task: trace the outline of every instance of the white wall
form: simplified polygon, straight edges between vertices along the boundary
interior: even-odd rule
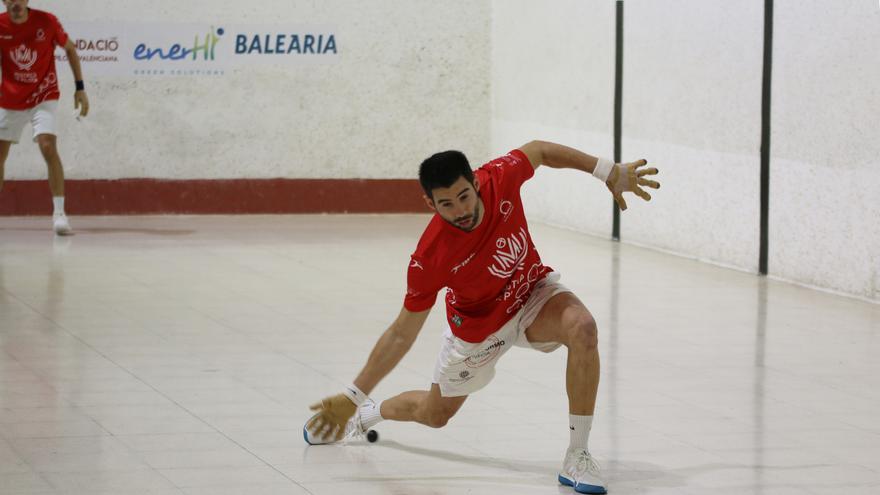
[[[724,0],[680,1],[625,1],[623,160],[646,158],[660,169],[661,188],[649,204],[635,198],[628,201],[630,208],[622,214],[621,236],[625,241],[640,243],[718,263],[756,271],[759,249],[760,133],[763,1],[731,2]]]
[[[757,270],[760,109],[761,6],[730,5],[722,0],[698,2],[629,0],[625,9],[624,123],[623,160],[646,158],[661,169],[662,188],[649,205],[630,198],[628,210],[621,215],[623,239],[721,263]],[[492,151],[500,152],[534,138],[555,141],[611,158],[613,151],[614,56],[615,2],[553,1],[549,5],[532,2],[496,0],[493,4],[492,41]],[[527,186],[524,196],[534,218],[610,238],[612,220],[610,195],[600,182],[576,172],[543,171]]]
[[[690,0],[626,0],[625,7],[623,122],[623,160],[646,158],[661,169],[662,188],[647,205],[633,196],[622,216],[622,240],[757,273],[759,250],[761,99],[764,1]],[[878,119],[880,102],[880,7],[875,0],[777,0],[775,15],[769,265],[771,276],[880,301],[880,200]],[[531,138],[551,139],[610,157],[612,151],[614,2],[567,1],[535,2],[494,0],[492,16],[492,150],[498,153]],[[609,238],[611,230],[607,195],[596,182],[578,175],[544,171],[527,187],[526,200],[536,218]]]
[[[84,0],[73,2],[31,0],[31,7],[55,12],[62,21],[179,22],[221,26],[225,23],[317,25],[334,27],[341,60],[333,65],[248,68],[216,77],[150,77],[98,78],[85,73],[93,113],[79,125],[72,119],[72,78],[66,64],[58,67],[62,88],[59,140],[69,179],[146,177],[161,178],[415,178],[419,162],[436,150],[454,147],[474,156],[488,157],[489,127],[489,4],[485,2],[412,0],[380,2],[291,0],[262,0],[258,2],[218,2],[214,0],[155,0],[147,2]],[[45,169],[36,147],[29,143],[29,127],[22,145],[14,147],[6,168],[7,179],[33,179],[45,177]]]
[[[550,140],[578,148],[595,155],[613,156],[614,48],[614,2],[563,0],[540,2],[525,0],[493,0],[492,8],[492,152],[498,155],[534,139]],[[570,171],[543,171],[523,187],[523,196],[530,218],[607,236],[611,228],[612,202],[603,185],[581,173]]]
[[[769,270],[775,276],[850,293],[880,301],[880,123],[880,5],[874,0],[839,2],[828,0],[775,0],[775,13],[773,83],[773,103]]]

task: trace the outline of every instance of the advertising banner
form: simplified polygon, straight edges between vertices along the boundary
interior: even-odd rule
[[[337,63],[340,55],[339,41],[334,29],[325,27],[277,25],[228,25],[157,23],[81,22],[68,22],[63,25],[77,47],[87,77],[104,76],[221,76],[227,72],[242,67],[260,65],[283,66]],[[66,63],[66,54],[60,47],[56,52],[56,62]]]

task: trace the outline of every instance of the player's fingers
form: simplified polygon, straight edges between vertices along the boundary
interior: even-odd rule
[[[329,423],[325,435],[326,438],[331,438],[338,439],[338,430],[340,429],[338,424],[334,423]]]
[[[81,115],[84,117],[87,116],[87,115],[89,111],[89,104],[87,100],[84,100],[83,102]]]
[[[649,168],[642,170],[638,171],[638,176],[641,177],[647,175],[655,175],[659,173],[659,170],[656,168]]]
[[[309,408],[310,410],[315,411],[321,410],[323,407],[323,401],[310,405]]]
[[[651,196],[649,193],[638,187],[634,188],[634,193],[646,201],[650,201],[651,200]]]
[[[317,415],[307,423],[307,429],[312,432],[316,432],[323,426],[325,422],[322,416]]]
[[[627,208],[626,202],[622,195],[623,194],[615,194],[614,198],[618,205],[621,210],[626,210]]]
[[[660,189],[660,184],[657,182],[652,180],[640,178],[638,180],[638,185],[649,187],[656,189]]]
[[[326,422],[321,424],[320,428],[317,429],[317,436],[320,438],[326,438],[328,433],[331,429],[332,428],[332,424],[328,422]]]

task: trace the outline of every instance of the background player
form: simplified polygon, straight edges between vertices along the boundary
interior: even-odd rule
[[[56,46],[64,47],[76,84],[74,104],[82,118],[88,114],[89,104],[85,91],[79,56],[74,45],[56,17],[50,13],[28,8],[28,0],[3,0],[7,12],[0,15],[0,56],[2,71],[2,86],[0,90],[0,191],[3,185],[4,167],[11,145],[19,142],[24,127],[29,121],[32,125],[34,137],[47,164],[49,184],[53,199],[53,228],[56,234],[63,235],[72,233],[64,208],[64,172],[57,148],[56,127],[56,115],[60,94],[57,82],[54,51]]]

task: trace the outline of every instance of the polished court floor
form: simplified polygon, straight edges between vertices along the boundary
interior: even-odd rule
[[[307,447],[301,436],[310,403],[334,392],[356,375],[376,339],[401,308],[407,261],[427,216],[73,217],[76,236],[54,239],[47,218],[0,218],[0,494],[413,494],[568,494],[554,476],[568,442],[563,349],[549,356],[516,348],[503,358],[495,382],[468,400],[446,428],[435,430],[413,424],[381,423],[379,443]],[[612,494],[879,494],[880,483],[880,306],[541,225],[532,225],[538,250],[593,312],[600,326],[603,375],[590,449],[601,462]],[[376,399],[428,385],[441,333],[442,311],[438,304],[410,354],[373,394]]]

